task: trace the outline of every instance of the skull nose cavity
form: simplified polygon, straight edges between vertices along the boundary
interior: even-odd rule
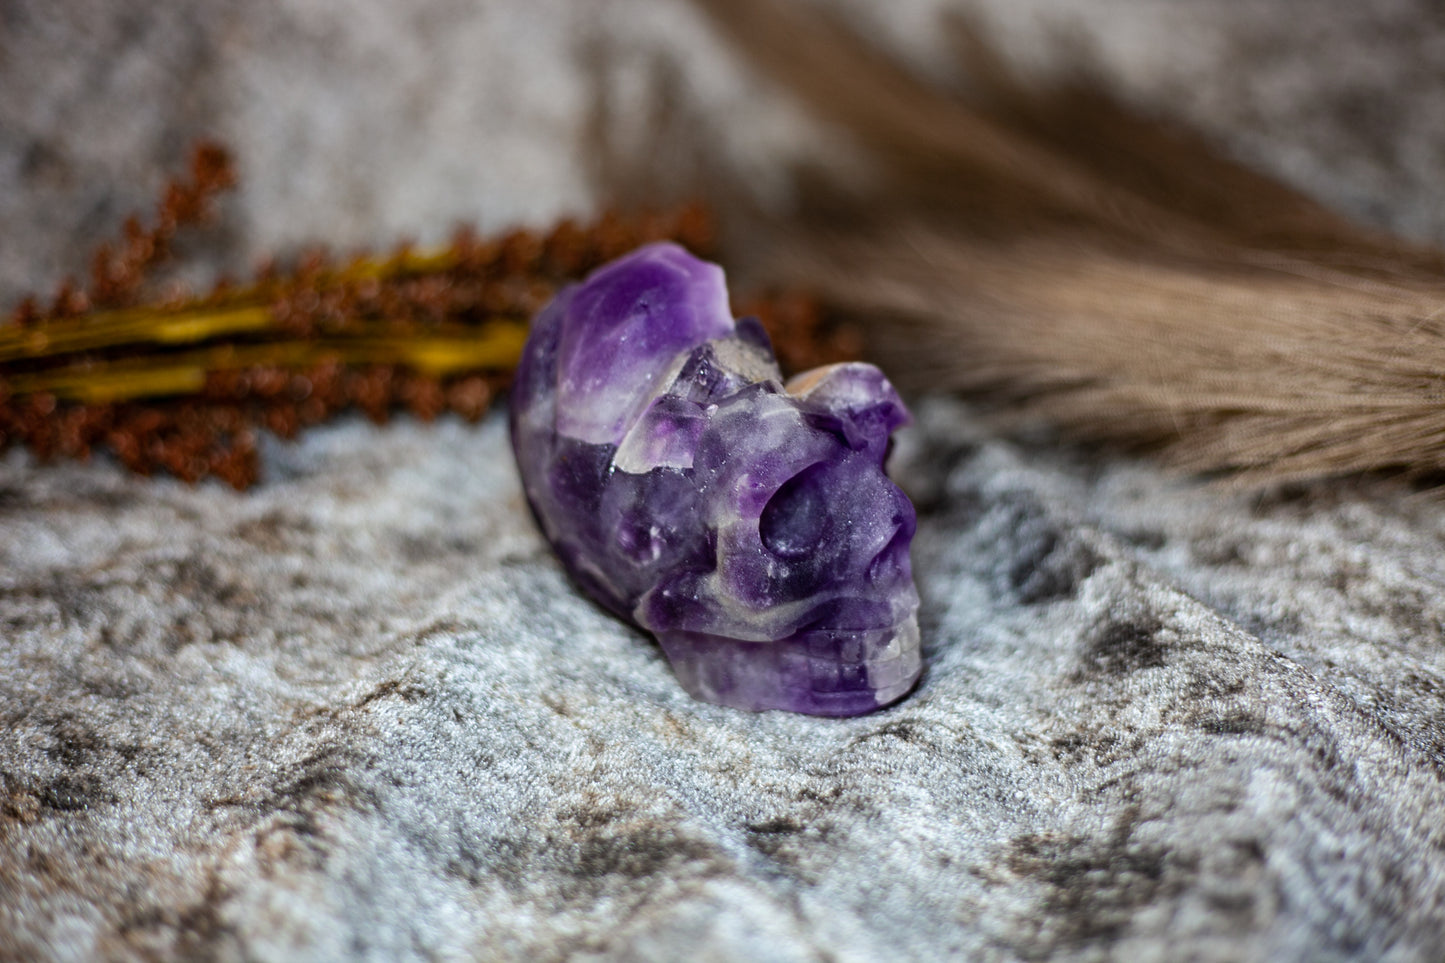
[[[827,535],[830,524],[829,507],[821,476],[826,466],[819,464],[805,469],[783,484],[764,506],[759,521],[759,534],[766,550],[780,558],[791,560],[804,558],[816,551]]]
[[[884,548],[870,561],[865,574],[867,581],[872,584],[890,584],[902,579],[911,579],[911,566],[909,562],[909,549],[912,533],[904,523],[902,518],[896,518],[894,532]]]

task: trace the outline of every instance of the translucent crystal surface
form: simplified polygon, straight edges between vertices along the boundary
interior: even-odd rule
[[[518,369],[511,406],[512,438],[526,495],[541,527],[574,579],[604,606],[655,635],[685,688],[700,699],[747,709],[776,708],[821,715],[853,715],[886,705],[907,693],[921,670],[914,587],[908,552],[915,527],[915,510],[882,470],[889,435],[909,417],[894,388],[876,367],[855,362],[814,369],[783,384],[766,335],[754,319],[732,320],[722,271],[672,244],[656,244],[637,250],[560,293],[537,318]]]

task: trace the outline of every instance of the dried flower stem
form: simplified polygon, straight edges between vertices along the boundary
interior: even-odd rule
[[[43,311],[33,297],[20,305],[10,326],[0,326],[0,448],[23,444],[40,456],[86,457],[96,445],[107,447],[127,466],[145,474],[163,470],[190,482],[211,475],[243,489],[259,477],[256,436],[261,428],[286,437],[351,407],[381,422],[398,406],[425,420],[449,410],[474,421],[507,384],[526,337],[527,321],[561,286],[642,243],[669,238],[704,254],[712,245],[711,219],[698,206],[629,218],[607,213],[587,227],[565,219],[544,234],[519,229],[491,239],[460,230],[446,246],[420,252],[408,248],[338,263],[319,251],[305,255],[290,272],[265,271],[247,286],[220,286],[208,296],[143,299],[151,271],[166,257],[178,228],[204,219],[216,194],[236,182],[226,153],[212,144],[194,152],[189,177],[168,184],[151,227],[128,220],[122,244],[97,250],[87,291],[66,282]],[[803,365],[855,355],[858,339],[845,332],[823,339],[815,304],[797,294],[751,301],[749,308],[775,327],[783,362]]]
[[[754,62],[815,114],[849,133],[873,163],[871,180],[833,179],[809,170],[810,208],[751,224],[749,247],[768,250],[770,276],[816,289],[831,310],[868,318],[869,355],[906,389],[963,391],[1008,425],[1043,418],[1084,439],[1158,448],[1183,469],[1225,474],[1236,484],[1273,483],[1368,471],[1398,472],[1439,482],[1445,471],[1445,251],[1355,226],[1296,191],[1220,156],[1202,138],[1136,114],[1080,80],[1026,81],[966,22],[954,23],[965,84],[952,88],[922,79],[814,4],[765,0],[696,0]],[[747,195],[722,183],[712,196]]]
[[[98,403],[192,393],[202,390],[210,373],[267,366],[297,370],[327,362],[349,366],[400,364],[426,375],[440,377],[474,369],[504,371],[515,365],[528,331],[522,322],[495,322],[472,337],[439,337],[405,338],[385,336],[248,344],[224,344],[185,353],[82,362],[13,377],[8,384],[13,395],[48,393],[59,399]]]

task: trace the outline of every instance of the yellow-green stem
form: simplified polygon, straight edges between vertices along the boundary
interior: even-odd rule
[[[0,362],[38,359],[67,353],[145,344],[169,345],[200,342],[207,339],[264,330],[275,323],[269,305],[283,287],[274,281],[260,283],[175,307],[146,306],[94,312],[30,327],[0,324]],[[320,288],[361,281],[440,272],[455,266],[457,259],[452,249],[442,248],[377,258],[361,258],[341,268],[318,273],[313,283]]]
[[[505,370],[515,365],[525,342],[528,326],[520,320],[496,320],[468,335],[426,335],[407,337],[379,335],[237,345],[220,345],[172,355],[83,362],[44,371],[11,376],[5,383],[14,395],[49,393],[60,399],[99,403],[197,392],[204,387],[207,373],[261,366],[299,369],[327,363],[351,365],[400,364],[429,376],[439,377],[474,370]]]

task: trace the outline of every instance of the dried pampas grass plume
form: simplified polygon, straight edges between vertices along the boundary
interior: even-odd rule
[[[1039,89],[1020,84],[967,30],[959,30],[961,61],[972,79],[967,97],[913,77],[838,23],[802,4],[753,0],[697,0],[753,60],[818,116],[851,133],[877,167],[867,189],[814,183],[802,218],[765,224],[776,244],[774,263],[788,282],[813,284],[839,310],[867,320],[871,354],[909,389],[955,389],[1000,404],[999,411],[1045,417],[1085,438],[1162,445],[1168,457],[1191,470],[1232,472],[1241,481],[1294,479],[1382,469],[1432,475],[1445,469],[1445,262],[1441,252],[1358,228],[1280,184],[1218,157],[1194,137],[1136,117],[1082,84]]]

